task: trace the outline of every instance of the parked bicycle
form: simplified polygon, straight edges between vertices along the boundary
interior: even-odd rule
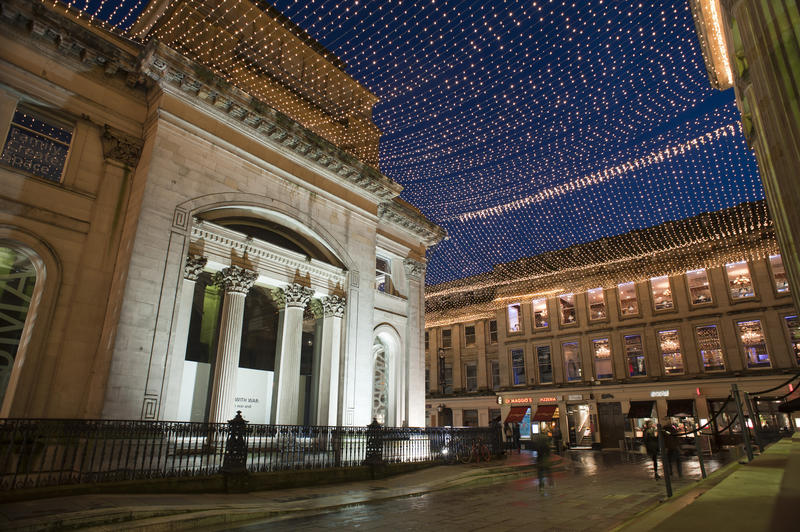
[[[460,457],[462,463],[469,463],[474,460],[477,464],[482,460],[488,462],[491,458],[491,454],[488,446],[479,438],[473,442],[469,453],[463,453]]]

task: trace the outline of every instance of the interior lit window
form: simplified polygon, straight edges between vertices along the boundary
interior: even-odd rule
[[[561,325],[572,325],[577,323],[576,318],[575,295],[571,293],[569,294],[564,294],[558,297]]]
[[[785,322],[788,329],[790,341],[790,346],[796,362],[800,366],[800,318],[796,315],[785,316]]]
[[[696,327],[696,334],[699,348],[705,371],[725,371],[725,364],[720,340],[718,335],[718,331],[715,325]]]
[[[736,322],[742,344],[747,365],[748,368],[759,368],[770,367],[771,363],[767,348],[760,319],[747,321]]]
[[[712,302],[712,297],[708,275],[706,269],[696,269],[698,270],[687,271],[686,275],[689,291],[691,303],[694,305],[700,305],[707,304]]]
[[[790,291],[787,277],[782,260],[781,255],[769,255],[769,260],[777,293],[782,294],[786,294]]]
[[[662,356],[665,372],[668,375],[684,373],[684,368],[681,350],[680,337],[678,330],[665,330],[658,332],[658,338]]]
[[[612,360],[611,355],[610,342],[608,338],[592,339],[592,347],[594,354],[596,376],[598,380],[609,379],[613,378]]]
[[[605,301],[604,291],[602,287],[598,287],[587,291],[587,295],[589,308],[589,316],[591,320],[600,320],[605,319],[607,315]]]
[[[509,332],[519,332],[521,329],[521,304],[512,304],[508,306],[508,328]]]
[[[747,262],[743,261],[741,262],[726,264],[725,268],[727,276],[730,293],[733,299],[741,299],[755,296],[754,287]]]
[[[574,381],[578,381],[582,379],[582,371],[579,347],[577,342],[566,342],[562,344],[562,351],[564,359],[566,374],[566,378],[568,382]]]
[[[624,337],[624,345],[629,377],[646,376],[646,366],[641,335],[628,335]]]
[[[668,310],[673,308],[673,299],[668,275],[650,279],[651,291],[655,310]]]
[[[638,298],[636,292],[636,287],[634,282],[629,282],[618,285],[618,290],[620,307],[620,311],[623,316],[633,316],[639,314]]]
[[[536,329],[549,328],[549,320],[547,304],[547,299],[537,299],[532,302],[534,324],[534,328]]]

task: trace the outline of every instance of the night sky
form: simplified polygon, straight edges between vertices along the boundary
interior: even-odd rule
[[[707,77],[687,0],[634,2],[615,0],[575,1],[373,1],[279,0],[272,4],[345,62],[351,75],[381,98],[373,116],[381,131],[381,171],[406,187],[402,196],[452,235],[429,253],[428,285],[489,271],[494,264],[764,198],[753,154],[746,146],[732,92],[712,89]],[[112,23],[134,16],[137,10],[117,10]]]

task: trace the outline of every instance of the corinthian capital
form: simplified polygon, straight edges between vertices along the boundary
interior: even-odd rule
[[[258,276],[256,272],[233,265],[228,268],[223,269],[215,275],[215,283],[227,292],[246,294],[254,284]]]
[[[322,306],[324,310],[324,317],[334,317],[341,318],[344,314],[346,303],[345,298],[336,295],[333,295],[322,298]]]
[[[426,267],[424,263],[410,258],[406,258],[403,262],[405,269],[406,276],[411,280],[420,280],[424,277],[425,273]]]
[[[184,267],[184,279],[191,281],[196,281],[205,266],[207,262],[207,258],[199,255],[187,255]]]
[[[285,304],[287,308],[296,307],[305,308],[314,292],[314,291],[297,283],[292,283],[284,289]]]

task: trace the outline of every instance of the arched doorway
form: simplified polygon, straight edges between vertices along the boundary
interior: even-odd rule
[[[388,379],[386,358],[388,353],[386,347],[377,337],[373,346],[373,376],[372,399],[372,418],[378,421],[381,425],[386,425],[388,418]]]

